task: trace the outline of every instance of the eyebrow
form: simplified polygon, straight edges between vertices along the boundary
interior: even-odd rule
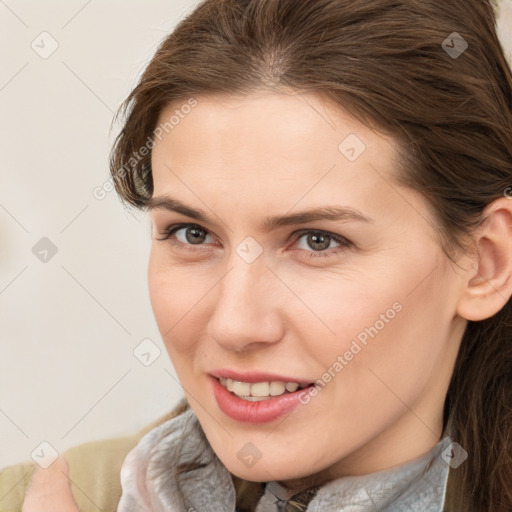
[[[271,216],[266,218],[263,223],[263,230],[267,232],[272,231],[280,227],[301,224],[321,220],[350,221],[356,221],[370,223],[376,222],[373,219],[354,209],[347,207],[331,206],[327,206],[300,212],[278,216]],[[210,222],[207,214],[202,210],[193,208],[188,206],[176,199],[169,196],[159,196],[150,198],[145,206],[146,210],[151,211],[159,209],[180,213],[201,222]]]

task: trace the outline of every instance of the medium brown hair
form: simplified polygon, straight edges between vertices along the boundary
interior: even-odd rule
[[[247,93],[264,88],[316,92],[344,108],[364,123],[393,135],[402,161],[398,181],[423,193],[435,213],[436,227],[447,250],[465,248],[473,229],[483,221],[483,209],[512,186],[512,74],[496,32],[495,5],[489,0],[219,0],[205,0],[186,17],[162,43],[118,114],[125,116],[124,126],[116,140],[111,155],[111,171],[117,191],[126,205],[143,209],[153,192],[150,152],[140,152],[154,136],[161,111],[170,104],[179,105],[202,95]],[[510,299],[494,317],[467,325],[445,402],[444,424],[451,413],[453,438],[469,453],[469,458],[453,472],[456,511],[504,512],[512,510],[512,304]],[[456,32],[469,44],[460,56],[451,56],[441,44]]]

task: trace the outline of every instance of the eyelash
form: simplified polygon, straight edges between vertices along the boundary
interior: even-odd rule
[[[172,238],[175,232],[184,228],[197,228],[204,231],[206,234],[210,234],[206,229],[196,224],[184,223],[169,225],[157,240],[160,241],[168,241],[175,245],[181,246],[180,249],[192,251],[196,251],[198,249],[191,248],[196,244],[186,244],[179,242]],[[340,247],[347,248],[354,246],[350,241],[343,237],[326,231],[310,229],[304,229],[295,232],[292,234],[294,242],[308,234],[319,234],[325,236],[334,241],[341,245],[332,249],[335,249]],[[327,257],[331,255],[328,248],[320,251],[314,251],[302,250],[309,254],[306,256],[310,258]],[[197,244],[199,248],[202,245]]]

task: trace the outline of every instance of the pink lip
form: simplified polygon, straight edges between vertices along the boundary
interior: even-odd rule
[[[219,378],[219,377],[228,378],[236,381],[253,383],[258,382],[266,382],[279,381],[287,383],[288,382],[296,382],[299,384],[310,384],[313,382],[302,379],[298,379],[295,377],[287,376],[271,373],[253,371],[244,373],[228,369],[219,369],[208,372],[213,376]]]
[[[254,402],[241,399],[221,385],[218,379],[210,375],[209,378],[214,396],[221,411],[233,419],[241,422],[252,423],[264,423],[273,421],[288,413],[300,404],[301,393],[308,394],[308,388],[300,389],[292,393],[287,393],[264,400]],[[247,375],[242,376],[245,382],[258,382],[261,377],[261,373],[258,379],[247,381]],[[268,374],[267,373],[263,381],[267,380]],[[281,378],[274,378],[271,380],[281,380]]]

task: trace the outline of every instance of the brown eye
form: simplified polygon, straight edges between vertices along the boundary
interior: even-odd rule
[[[331,241],[330,237],[322,234],[313,233],[315,234],[309,234],[306,239],[307,243],[312,249],[321,251],[329,248],[330,243]]]
[[[302,230],[295,234],[296,247],[302,251],[306,256],[311,258],[320,257],[328,257],[354,246],[348,239],[339,235],[321,231],[306,230]]]
[[[158,240],[164,241],[168,240],[185,246],[189,245],[199,245],[203,244],[209,235],[208,231],[200,226],[192,224],[176,224],[168,227]]]
[[[206,232],[202,228],[194,227],[188,227],[184,228],[185,232],[185,237],[188,242],[192,244],[199,244],[203,242],[206,237]]]

